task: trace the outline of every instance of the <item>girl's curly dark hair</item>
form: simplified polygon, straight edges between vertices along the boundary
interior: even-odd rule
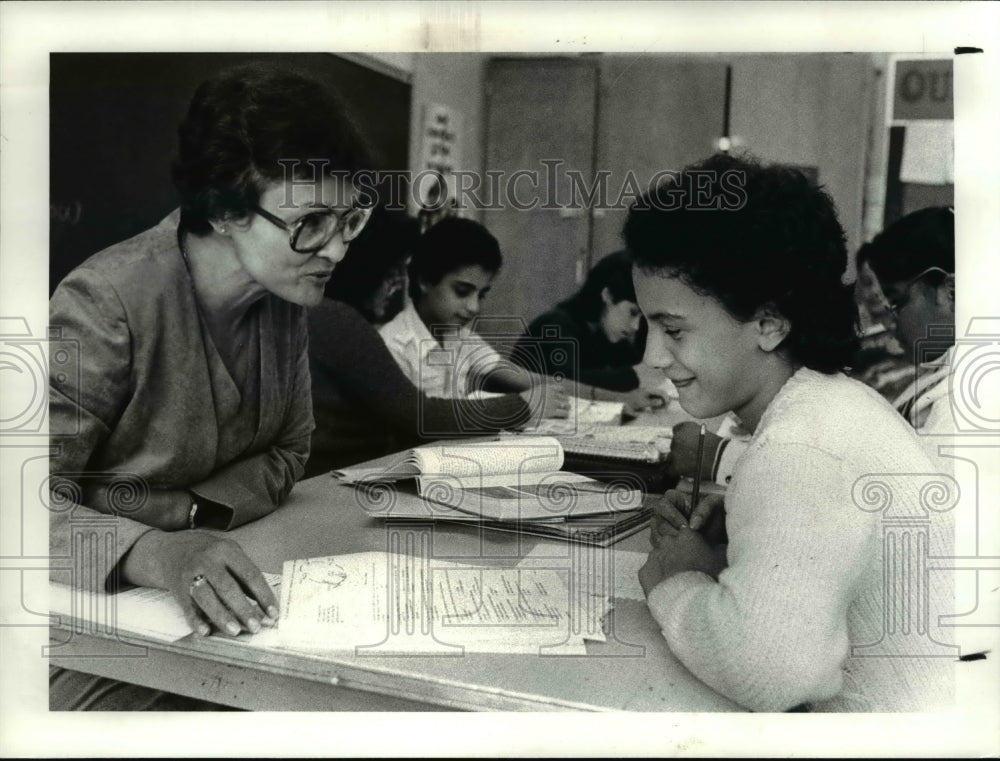
[[[295,166],[291,176],[304,180],[319,178],[323,173],[338,172],[348,180],[372,166],[367,148],[330,87],[294,69],[279,65],[259,62],[228,68],[198,87],[178,131],[179,143],[172,174],[180,199],[182,227],[201,236],[211,231],[210,219],[243,218],[256,206],[267,185],[286,178],[286,166]]]
[[[830,196],[795,169],[776,165],[764,167],[753,157],[719,154],[688,167],[638,200],[631,208],[622,234],[638,268],[668,277],[677,277],[698,292],[715,298],[737,321],[750,321],[760,309],[774,309],[789,321],[792,328],[780,348],[791,361],[830,374],[848,366],[859,347],[859,319],[852,286],[841,283],[847,262],[845,237]]]

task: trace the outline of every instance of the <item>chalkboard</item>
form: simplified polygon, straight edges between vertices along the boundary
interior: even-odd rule
[[[178,205],[170,174],[170,164],[176,149],[177,127],[198,84],[227,66],[254,60],[283,60],[332,83],[370,146],[378,169],[405,170],[408,166],[411,85],[337,55],[321,53],[283,54],[221,53],[53,53],[50,60],[50,293],[67,273],[93,253],[153,226]]]

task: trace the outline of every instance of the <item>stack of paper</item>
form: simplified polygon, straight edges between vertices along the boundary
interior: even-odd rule
[[[174,599],[170,592],[156,588],[138,587],[114,594],[88,591],[52,582],[49,586],[49,611],[67,622],[72,621],[78,630],[99,635],[110,635],[127,633],[165,642],[174,642],[192,633],[179,604]],[[264,573],[265,580],[270,584],[277,595],[281,577],[276,574]]]
[[[600,601],[600,615],[583,617],[571,598],[565,575],[551,568],[485,567],[406,555],[375,552],[285,562],[282,586],[282,615],[276,637],[281,646],[296,649],[351,652],[374,655],[459,655],[472,652],[509,653],[585,654],[584,639],[606,640],[599,622],[611,607],[607,598]]]
[[[550,429],[545,432],[556,437],[567,454],[576,455],[587,455],[609,459],[649,463],[657,463],[665,460],[669,452],[672,439],[672,431],[670,427],[586,425],[560,433]]]
[[[411,449],[386,462],[385,458],[332,472],[342,483],[355,485],[359,491],[359,505],[373,516],[391,519],[478,521],[481,525],[504,524],[514,527],[529,524],[557,524],[583,519],[606,519],[609,525],[628,518],[645,515],[641,484],[628,480],[601,482],[583,475],[563,471],[564,451],[558,440],[551,437],[511,436],[483,442],[440,442]],[[394,499],[366,499],[367,494],[384,495],[389,488]],[[407,482],[415,482],[416,490],[407,489]]]

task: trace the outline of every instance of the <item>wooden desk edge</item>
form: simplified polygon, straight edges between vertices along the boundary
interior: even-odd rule
[[[61,667],[135,683],[248,710],[390,710],[535,711],[610,711],[614,709],[488,687],[465,685],[441,678],[382,674],[378,669],[368,669],[334,658],[295,652],[279,652],[215,638],[195,641],[189,638],[170,643],[122,632],[115,634],[79,631],[71,620],[51,625],[50,663]],[[225,669],[238,669],[241,689],[248,678],[255,682],[262,672],[305,688],[301,699],[294,701],[303,707],[289,708],[288,697],[266,696],[240,689],[230,698],[222,686],[235,680]],[[201,689],[191,680],[161,668],[154,679],[127,668],[132,656],[122,655],[122,645],[145,648],[148,656],[170,664],[172,669],[182,668],[201,673]],[[68,641],[55,633],[70,633]],[[164,685],[164,676],[170,676],[171,685]],[[349,692],[366,693],[360,699]]]

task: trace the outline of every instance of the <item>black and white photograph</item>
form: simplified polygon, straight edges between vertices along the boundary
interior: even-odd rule
[[[1000,98],[996,85],[1000,14],[987,3],[260,3],[13,2],[0,4],[2,219],[0,234],[1,754],[28,757],[145,756],[978,756],[1000,754],[1000,256]]]

